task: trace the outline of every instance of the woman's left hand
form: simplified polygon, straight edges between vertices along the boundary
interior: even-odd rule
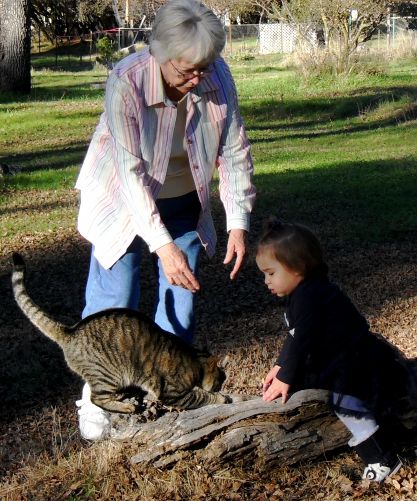
[[[236,260],[233,268],[230,274],[230,279],[233,280],[237,275],[244,261],[246,253],[246,238],[247,232],[242,229],[232,229],[229,233],[226,256],[225,257],[223,264],[229,264],[233,259],[236,254]]]

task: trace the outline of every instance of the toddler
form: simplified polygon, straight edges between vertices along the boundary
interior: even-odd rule
[[[281,222],[271,218],[258,245],[256,257],[256,264],[265,277],[265,283],[272,294],[286,298],[286,310],[284,318],[289,331],[274,366],[264,378],[262,391],[264,400],[269,402],[280,396],[284,404],[287,400],[290,392],[308,388],[330,389],[334,409],[338,417],[353,434],[349,444],[366,464],[362,478],[380,482],[400,469],[402,462],[394,452],[382,423],[401,397],[407,395],[410,377],[405,359],[397,349],[382,338],[370,332],[368,324],[349,299],[337,286],[329,281],[319,241],[309,229],[300,225]]]

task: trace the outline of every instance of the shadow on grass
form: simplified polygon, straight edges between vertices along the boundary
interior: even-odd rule
[[[84,72],[92,70],[95,66],[95,62],[91,60],[80,59],[80,56],[74,55],[68,56],[62,53],[55,58],[55,56],[44,57],[40,57],[37,59],[32,58],[31,62],[33,68],[39,71],[43,70],[76,72]],[[89,54],[82,54],[84,59]]]
[[[365,120],[363,124],[349,125],[343,128],[343,132],[350,130],[367,130],[408,120],[414,120],[417,115],[417,86],[406,86],[402,87],[391,87],[375,89],[363,89],[364,94],[360,93],[346,96],[340,96],[294,100],[290,99],[274,100],[264,100],[241,104],[241,112],[244,117],[248,132],[253,131],[261,131],[275,129],[296,130],[321,124],[326,125],[330,121],[353,119],[363,116]],[[405,109],[402,115],[400,110],[384,117],[373,119],[366,119],[366,115],[370,114],[386,103],[396,103],[405,98],[410,98],[413,102],[409,104],[399,103]],[[295,137],[311,137],[311,133],[307,132]],[[252,140],[252,142],[262,142],[262,138]],[[333,129],[323,134],[334,134]]]
[[[95,64],[93,51],[90,43],[86,42],[66,45],[61,45],[57,47],[52,47],[48,50],[41,53],[32,52],[31,61],[32,67],[38,70],[49,69],[59,71],[70,71],[74,72],[81,71],[87,71],[93,69]],[[88,61],[84,59],[88,57]]]
[[[262,66],[251,68],[253,67],[248,66],[248,68],[251,72],[252,73],[258,74],[262,73],[279,72],[286,72],[289,70],[288,69],[284,67],[274,66]]]
[[[35,103],[38,101],[55,101],[57,100],[66,101],[82,99],[99,99],[104,98],[104,91],[105,79],[101,76],[92,77],[91,82],[74,83],[70,85],[66,84],[42,87],[35,86],[32,88],[30,96],[25,96],[20,94],[8,93],[3,93],[0,98],[0,104],[27,103],[25,102]]]
[[[256,128],[248,127],[248,133],[251,144],[275,143],[282,140],[299,139],[315,139],[325,137],[333,137],[355,133],[374,131],[387,127],[403,124],[412,123],[417,117],[417,104],[388,112],[382,117],[375,119],[364,119],[360,124],[356,121],[353,123],[342,123],[338,128],[332,121],[332,117],[321,118],[316,121],[302,122],[298,124],[284,125],[273,128],[266,126],[264,132],[275,130],[276,134],[272,136],[262,137],[251,137],[250,132]],[[293,131],[312,126],[313,130],[310,132],[292,132]],[[288,134],[283,134],[284,130]]]
[[[71,200],[62,201],[64,200],[60,200],[55,202],[40,202],[27,203],[23,206],[10,208],[0,209],[0,216],[13,216],[26,215],[29,213],[43,212],[51,210],[63,209],[65,208],[74,207],[74,202]]]
[[[285,101],[262,101],[241,106],[250,139],[253,144],[276,142],[287,138],[306,139],[372,130],[412,120],[417,116],[417,107],[415,103],[411,105],[389,111],[379,117],[364,118],[363,122],[347,122],[337,125],[333,121],[357,118],[361,110],[372,111],[389,99],[401,99],[405,96],[410,96],[417,101],[417,87],[410,86],[406,87],[392,87],[363,95],[353,95],[346,97],[341,97]],[[29,172],[44,169],[60,169],[72,164],[81,162],[87,148],[86,144],[80,145],[76,144],[60,149],[52,149],[39,152],[18,154],[2,158],[2,162],[14,164],[23,167],[25,172]],[[68,85],[40,88],[35,89],[38,100],[61,97],[69,100],[85,97],[86,93],[96,97],[104,95],[102,90],[86,90],[86,83]],[[318,126],[322,126],[319,131],[314,129]],[[262,132],[270,133],[262,136]]]
[[[88,82],[84,81],[80,83],[67,84],[51,86],[50,85],[43,87],[37,86],[32,89],[32,98],[37,101],[64,100],[93,99],[104,99],[106,77],[100,75]]]
[[[319,168],[304,170],[297,169],[271,174],[257,174],[256,181],[258,192],[257,206],[259,210],[265,211],[274,206],[275,212],[319,228],[326,229],[326,233],[336,235],[338,240],[349,242],[392,242],[401,239],[417,238],[417,215],[414,209],[417,203],[417,160],[409,157],[397,159],[338,163]]]
[[[31,94],[27,95],[10,92],[3,92],[0,96],[0,104],[28,103],[33,103],[37,101],[67,100],[88,99],[99,99],[104,97],[104,88],[106,80],[106,75],[96,74],[88,75],[88,79],[83,75],[79,77],[82,81],[77,82],[77,77],[65,75],[57,73],[56,75],[48,76],[48,80],[57,81],[57,85],[40,85],[32,84]],[[70,78],[73,83],[68,83]]]
[[[0,157],[0,162],[16,166],[21,170],[23,175],[29,173],[48,169],[55,170],[65,169],[72,165],[82,164],[81,163],[87,151],[88,143],[74,143],[62,148],[54,148],[31,153],[18,153],[11,156]],[[18,182],[22,181],[22,176],[18,173],[16,177],[12,177],[6,180],[6,185],[12,185]],[[33,179],[30,183],[36,183]]]

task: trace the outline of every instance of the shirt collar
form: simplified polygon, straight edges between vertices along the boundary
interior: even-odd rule
[[[147,106],[151,106],[159,104],[164,102],[165,97],[165,93],[163,87],[162,78],[159,64],[157,62],[153,56],[149,53],[149,68],[144,80],[144,91],[145,101]],[[145,49],[149,52],[149,49]]]

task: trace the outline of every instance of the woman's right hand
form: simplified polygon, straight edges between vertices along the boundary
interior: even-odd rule
[[[198,291],[200,287],[199,283],[189,266],[188,263],[187,257],[175,243],[171,242],[161,247],[155,251],[161,261],[162,267],[168,282],[172,285],[177,285],[189,290],[189,291],[194,292]]]

